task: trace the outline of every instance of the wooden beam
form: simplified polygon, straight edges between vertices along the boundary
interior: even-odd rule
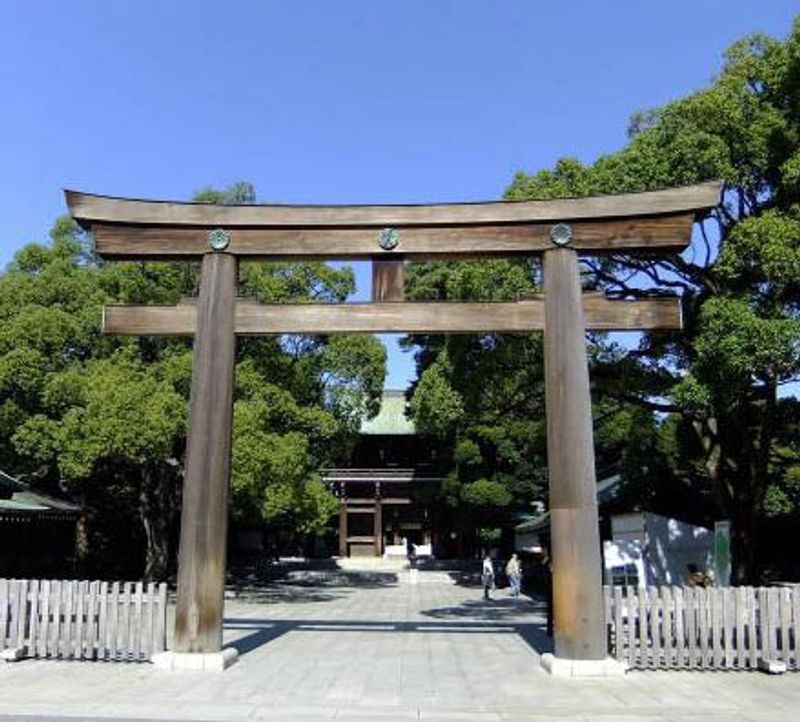
[[[138,225],[222,227],[278,227],[283,228],[412,226],[475,224],[542,223],[584,219],[655,215],[688,211],[695,212],[715,206],[719,200],[721,184],[718,180],[696,185],[638,193],[548,200],[411,205],[222,205],[129,199],[95,195],[70,190],[64,191],[71,216],[88,228],[97,222]]]
[[[250,260],[313,260],[331,258],[388,260],[407,256],[419,259],[465,258],[492,255],[512,255],[540,253],[554,247],[550,235],[552,222],[527,222],[522,224],[397,227],[398,244],[392,251],[383,251],[378,244],[381,228],[308,227],[304,228],[227,228],[230,240],[227,252]],[[638,215],[634,217],[571,221],[572,237],[570,247],[585,253],[620,252],[630,250],[680,250],[688,245],[695,214],[692,210],[662,215]],[[209,251],[208,228],[177,226],[133,226],[94,222],[91,226],[96,252],[105,259],[191,260]]]
[[[372,265],[372,302],[398,302],[404,300],[405,292],[405,284],[404,263],[402,258],[388,260],[373,260]]]
[[[544,302],[542,296],[516,302],[500,303],[481,302],[465,303],[430,302],[396,303],[277,305],[264,305],[239,300],[235,313],[235,333],[241,336],[278,334],[383,333],[449,333],[494,332],[505,333],[540,331],[545,327]],[[613,301],[599,294],[586,294],[582,297],[587,327],[593,330],[675,330],[681,328],[680,301],[676,298],[657,298],[634,301]],[[176,306],[108,306],[103,309],[103,332],[116,335],[191,336],[195,330],[196,307],[187,303]]]
[[[237,259],[229,254],[207,254],[203,260],[199,301],[192,309],[198,318],[193,363],[185,474],[183,486],[174,642],[173,649],[178,652],[220,652],[222,641],[222,623],[225,576],[229,486],[232,434],[235,349],[234,321],[237,275]]]
[[[115,335],[193,336],[195,332],[197,311],[194,304],[181,304],[174,306],[108,306],[102,308],[102,329],[104,333]]]
[[[375,502],[374,519],[373,523],[374,549],[374,553],[376,557],[380,557],[383,552],[383,531],[382,510],[381,499],[376,497]]]
[[[339,556],[343,558],[348,556],[348,545],[347,541],[348,531],[348,511],[346,502],[343,498],[340,503],[339,520]]]
[[[546,329],[544,336],[545,383],[547,434],[547,462],[549,473],[549,493],[555,655],[566,659],[603,660],[608,654],[601,580],[601,561],[590,388],[585,343],[585,325],[577,254],[572,249],[558,248],[544,254],[543,272],[545,292]]]

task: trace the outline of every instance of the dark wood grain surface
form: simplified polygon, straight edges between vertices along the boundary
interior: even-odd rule
[[[223,601],[225,576],[235,351],[234,316],[237,276],[236,258],[227,254],[209,254],[203,258],[199,300],[196,306],[178,307],[195,313],[197,324],[194,345],[186,469],[183,487],[175,635],[173,649],[178,652],[216,652],[221,649]]]
[[[545,332],[544,336],[547,440],[555,653],[557,657],[576,659],[603,659],[608,655],[602,592],[599,523],[597,506],[591,401],[585,341],[585,325],[577,253],[568,249],[554,249],[543,255],[543,270],[545,297]]]
[[[392,333],[415,332],[419,333],[520,332],[543,330],[545,326],[544,298],[540,296],[516,302],[427,302],[282,305],[265,305],[244,301],[237,302],[235,313],[235,333],[242,336],[293,333],[316,334],[341,333]],[[681,312],[679,298],[658,298],[633,301],[616,301],[597,294],[585,294],[582,299],[587,327],[593,330],[675,330],[681,328]],[[195,326],[196,308],[189,303],[175,306],[109,306],[104,309],[104,333],[116,335],[192,336]]]
[[[85,226],[100,221],[122,224],[153,225],[188,225],[208,227],[310,227],[438,225],[522,223],[648,215],[699,210],[712,207],[718,203],[722,182],[713,181],[695,185],[638,193],[547,200],[405,205],[225,205],[129,199],[90,194],[72,190],[64,191],[71,216]]]
[[[230,242],[227,252],[253,260],[302,260],[332,258],[349,259],[390,259],[395,256],[423,259],[465,258],[498,255],[536,254],[554,247],[550,235],[553,222],[507,225],[398,227],[399,244],[393,251],[382,250],[378,244],[381,228],[305,228],[301,229],[235,228],[229,230]],[[689,243],[694,212],[682,212],[664,215],[617,219],[576,221],[571,224],[573,236],[570,246],[586,253],[610,252],[632,250],[679,250]],[[117,225],[101,222],[92,225],[96,252],[105,259],[189,259],[198,257],[209,251],[208,228],[169,226],[162,227]]]

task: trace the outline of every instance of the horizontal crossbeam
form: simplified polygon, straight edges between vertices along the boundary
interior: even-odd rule
[[[230,241],[226,251],[240,257],[255,260],[307,260],[331,258],[350,259],[385,259],[411,257],[419,259],[463,258],[491,255],[511,255],[540,253],[554,247],[550,235],[552,224],[493,225],[397,228],[398,245],[392,251],[383,251],[378,244],[381,228],[307,228],[303,229],[233,228],[228,231]],[[571,224],[572,236],[569,246],[583,253],[634,250],[678,250],[687,246],[695,213],[684,213],[621,219],[578,221]],[[202,228],[119,226],[97,222],[92,228],[97,253],[107,259],[155,259],[188,260],[209,251],[208,230]]]
[[[472,302],[358,303],[350,304],[266,305],[243,299],[238,299],[235,311],[235,333],[243,337],[277,334],[386,333],[413,333],[528,332],[544,330],[544,298],[538,297],[507,303]],[[586,294],[583,299],[586,327],[592,330],[673,330],[681,328],[680,301],[676,298],[658,298],[633,301],[615,301],[598,294]],[[103,309],[103,331],[109,335],[192,336],[197,323],[195,304],[187,303],[176,306],[108,306]]]

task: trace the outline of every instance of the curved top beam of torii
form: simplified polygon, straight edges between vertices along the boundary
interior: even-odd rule
[[[718,204],[722,183],[713,181],[695,185],[640,193],[548,200],[418,205],[222,205],[115,198],[66,190],[65,195],[71,216],[94,233],[98,254],[108,258],[184,258],[209,252],[208,231],[220,227],[228,233],[230,254],[254,258],[379,258],[391,255],[436,257],[537,253],[553,246],[549,233],[554,223],[569,223],[572,231],[571,248],[590,253],[637,249],[675,249],[687,246],[694,215]],[[380,231],[387,228],[395,229],[394,245],[388,249],[378,245]]]
[[[428,204],[374,205],[295,205],[273,204],[218,205],[204,203],[130,199],[83,193],[71,190],[64,191],[71,215],[81,223],[103,222],[142,225],[156,225],[251,227],[379,227],[389,225],[460,225],[544,222],[638,216],[693,211],[714,206],[719,199],[720,181],[713,181],[695,185],[645,192],[545,200]]]

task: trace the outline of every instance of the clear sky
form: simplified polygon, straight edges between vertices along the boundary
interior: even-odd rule
[[[589,161],[624,144],[628,115],[668,101],[703,86],[719,68],[723,49],[741,35],[757,30],[784,37],[799,6],[795,0],[608,0],[601,2],[518,0],[252,0],[69,0],[0,0],[0,266],[25,242],[44,239],[51,224],[64,210],[62,187],[123,196],[187,199],[203,185],[224,186],[241,179],[254,183],[260,200],[290,203],[415,202],[499,198],[516,170],[534,171],[567,154]],[[390,338],[390,386],[404,386],[413,373],[410,357],[399,353]],[[359,270],[360,295],[368,285],[363,268]]]

